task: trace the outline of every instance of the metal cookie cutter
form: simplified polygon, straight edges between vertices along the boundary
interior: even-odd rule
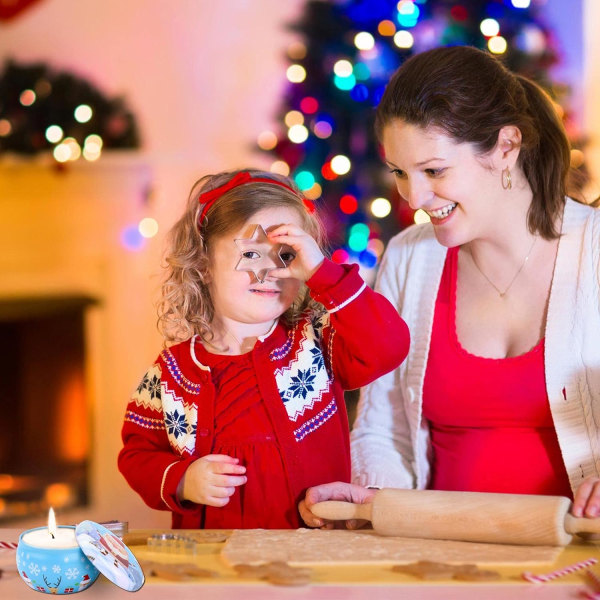
[[[166,533],[159,534],[154,534],[147,539],[147,546],[150,551],[165,553],[180,554],[196,554],[196,542],[193,538],[178,534]]]

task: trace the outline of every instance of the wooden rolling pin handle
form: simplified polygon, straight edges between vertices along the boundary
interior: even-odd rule
[[[360,519],[371,520],[371,509],[372,505],[370,503],[364,504],[356,504],[340,501],[326,501],[315,503],[310,509],[313,514],[320,518],[331,520],[339,520]]]
[[[576,517],[569,513],[566,513],[564,523],[565,531],[570,534],[591,533],[596,534],[600,534],[600,518],[594,518]]]

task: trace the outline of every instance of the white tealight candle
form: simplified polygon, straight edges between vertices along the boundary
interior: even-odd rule
[[[68,548],[78,547],[78,544],[75,535],[75,527],[57,527],[54,537],[51,536],[47,528],[38,528],[24,533],[22,538],[23,542],[35,547],[51,549]]]
[[[42,548],[70,548],[78,546],[74,527],[57,527],[54,511],[50,507],[48,519],[48,527],[31,530],[23,534],[23,542],[35,547]]]

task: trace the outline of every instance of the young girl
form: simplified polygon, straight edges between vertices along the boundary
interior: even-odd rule
[[[308,487],[333,480],[350,481],[349,430],[342,390],[359,388],[396,367],[407,355],[409,340],[408,329],[391,304],[364,284],[356,266],[337,265],[323,256],[320,225],[291,181],[276,175],[252,170],[204,177],[193,190],[183,217],[172,228],[159,322],[166,341],[170,344],[147,372],[128,405],[122,432],[124,446],[119,455],[119,468],[133,489],[153,508],[172,511],[174,528],[294,528],[300,526],[297,504]]]

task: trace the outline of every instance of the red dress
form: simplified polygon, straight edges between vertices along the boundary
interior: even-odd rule
[[[289,487],[280,446],[265,404],[260,395],[251,353],[236,356],[211,354],[198,344],[196,348],[197,357],[211,369],[215,392],[214,436],[212,454],[222,454],[237,458],[246,468],[247,482],[239,487],[224,507],[206,506],[204,528],[289,528],[289,516],[285,513],[295,500]]]
[[[544,338],[526,354],[502,359],[485,358],[470,354],[461,346],[456,333],[456,291],[458,248],[452,248],[448,252],[436,303],[431,343],[423,395],[423,416],[429,421],[433,456],[430,489],[572,496],[553,423],[547,396],[544,372]]]

